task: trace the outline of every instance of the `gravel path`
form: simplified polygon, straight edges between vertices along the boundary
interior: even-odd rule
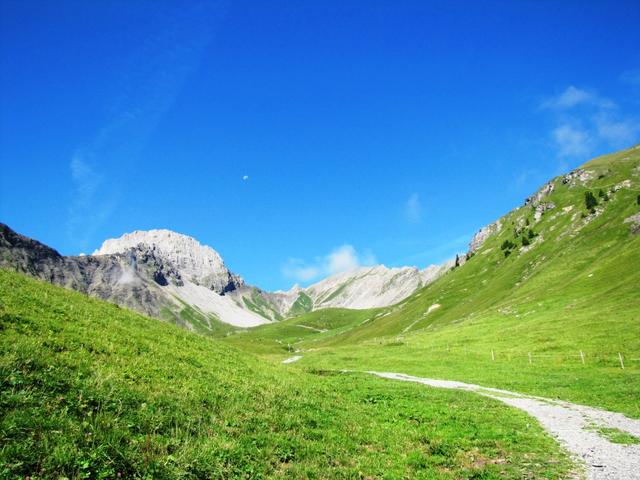
[[[293,363],[303,358],[301,355],[296,355],[292,357],[290,357],[282,361],[283,364],[286,364]]]
[[[610,442],[595,431],[598,427],[619,429],[640,438],[640,420],[631,419],[619,413],[610,412],[590,407],[502,390],[454,381],[447,381],[416,377],[398,373],[377,372],[371,371],[370,374],[389,379],[415,382],[434,387],[471,391],[503,402],[526,412],[537,419],[544,428],[550,433],[579,461],[584,463],[588,480],[627,480],[640,479],[640,445],[624,445]]]

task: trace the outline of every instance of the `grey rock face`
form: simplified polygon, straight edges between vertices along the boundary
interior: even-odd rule
[[[552,202],[548,202],[546,203],[542,203],[538,204],[535,208],[534,215],[534,219],[536,222],[540,221],[540,220],[545,212],[555,208],[555,204]]]
[[[640,234],[640,213],[627,217],[624,221],[624,223],[630,223],[630,227],[631,233],[636,234]]]
[[[555,189],[555,184],[552,182],[544,185],[540,190],[530,197],[525,200],[525,205],[531,205],[533,208],[540,204],[543,199],[547,196],[551,194]]]
[[[594,174],[592,171],[580,169],[577,169],[565,175],[562,178],[562,183],[569,186],[569,188],[574,187],[579,184],[583,184],[590,180],[594,178]]]
[[[138,231],[126,234],[118,238],[106,240],[93,255],[100,255],[122,253],[134,248],[143,248],[153,253],[154,256],[175,267],[183,276],[187,280],[199,286],[203,286],[220,294],[229,293],[245,285],[243,279],[229,271],[219,254],[209,246],[202,245],[191,237],[168,230],[156,229],[158,230]]]
[[[65,257],[43,244],[15,232],[4,224],[0,224],[0,267],[15,270],[46,281],[128,307],[149,315],[158,316],[162,307],[167,302],[158,287],[171,282],[178,285],[182,280],[173,267],[162,262],[150,251],[143,248],[132,249],[124,253],[97,257],[91,256]]]
[[[502,229],[502,224],[499,220],[482,228],[475,234],[471,241],[469,245],[469,254],[471,255],[475,253],[484,243],[490,236]]]

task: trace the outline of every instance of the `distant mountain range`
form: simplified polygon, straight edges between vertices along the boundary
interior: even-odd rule
[[[155,317],[171,321],[192,330],[208,332],[221,328],[221,323],[241,327],[251,327],[297,315],[321,308],[338,307],[357,309],[386,306],[399,302],[418,289],[432,282],[455,265],[456,259],[421,270],[415,267],[389,268],[382,265],[361,268],[336,274],[306,288],[295,286],[288,291],[268,292],[246,284],[242,277],[230,271],[219,254],[212,248],[201,244],[194,238],[168,230],[137,231],[106,241],[92,255],[63,256],[53,249],[37,241],[18,234],[6,225],[0,223],[0,266],[17,270],[48,281],[101,298]]]

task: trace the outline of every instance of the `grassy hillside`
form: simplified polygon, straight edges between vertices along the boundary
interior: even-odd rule
[[[557,446],[532,419],[497,402],[470,394],[429,389],[414,384],[394,383],[364,375],[301,370],[266,362],[215,340],[18,274],[0,269],[0,478],[225,478],[558,478],[572,468]],[[342,319],[331,325],[340,328]]]
[[[332,328],[334,313],[328,310],[250,332],[241,340],[231,336],[230,341],[247,346],[265,339],[272,349],[276,340],[292,337],[286,328],[323,318],[327,321],[314,323],[323,333],[308,331],[295,345],[305,353],[300,365],[326,368],[379,369],[467,381],[560,398],[618,410],[637,417],[640,413],[640,239],[624,220],[640,211],[640,151],[638,147],[593,160],[585,165],[589,178],[584,181],[559,177],[553,180],[553,192],[541,199],[541,203],[555,205],[537,219],[532,205],[521,206],[500,219],[502,227],[464,264],[396,306],[376,311],[340,312],[340,328]],[[589,206],[586,199],[590,192],[597,204]],[[618,353],[622,353],[625,369],[621,369]]]

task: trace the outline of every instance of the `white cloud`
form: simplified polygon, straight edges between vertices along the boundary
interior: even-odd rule
[[[580,89],[570,85],[566,90],[559,95],[549,98],[541,104],[542,108],[549,111],[555,124],[552,128],[550,135],[558,158],[566,162],[573,158],[584,158],[604,149],[620,149],[636,143],[640,138],[640,122],[636,117],[626,114],[615,102],[588,89]]]
[[[242,178],[243,181],[247,181],[249,178],[249,176],[248,175],[244,175]]]
[[[570,109],[579,105],[586,105],[595,106],[601,108],[613,108],[617,105],[612,101],[606,98],[602,97],[591,91],[581,89],[571,85],[560,94],[549,98],[542,102],[541,107],[545,109],[562,110]]]
[[[315,266],[307,266],[302,259],[289,258],[286,263],[282,268],[282,273],[285,277],[294,279],[301,282],[306,282],[318,277],[321,273],[319,269]]]
[[[552,133],[555,142],[558,149],[558,154],[560,157],[575,156],[583,156],[588,154],[591,149],[590,139],[588,133],[581,129],[572,126],[568,124],[564,124],[554,129]]]
[[[322,277],[353,270],[361,266],[374,265],[376,262],[375,256],[369,251],[359,253],[352,245],[346,244],[333,249],[330,253],[320,257],[316,257],[313,262],[306,262],[300,259],[290,257],[282,268],[282,274],[286,277],[294,280],[298,282],[307,282]]]
[[[422,208],[418,193],[412,193],[409,197],[405,204],[405,208],[404,212],[407,220],[412,223],[419,223],[422,218]]]

